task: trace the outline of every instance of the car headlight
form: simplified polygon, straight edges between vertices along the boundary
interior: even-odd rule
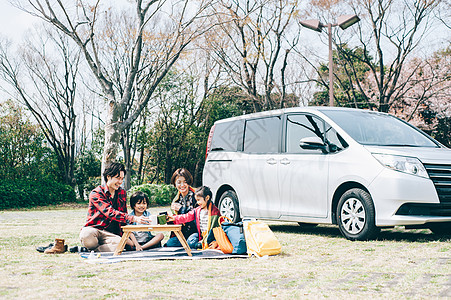
[[[398,156],[394,155],[382,154],[377,154],[373,153],[372,155],[384,166],[390,169],[426,178],[429,178],[428,174],[422,163],[421,163],[419,159],[412,157]]]

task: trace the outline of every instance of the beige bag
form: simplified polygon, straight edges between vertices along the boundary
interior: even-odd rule
[[[260,221],[244,221],[243,224],[247,248],[247,252],[250,256],[253,254],[259,257],[267,255],[278,255],[281,251],[281,246],[274,234],[271,230],[268,225]]]

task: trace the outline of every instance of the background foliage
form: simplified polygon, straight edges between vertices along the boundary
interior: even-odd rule
[[[51,149],[46,146],[45,140],[39,126],[35,125],[27,118],[26,112],[10,100],[0,104],[0,179],[0,190],[2,191],[0,195],[0,209],[25,207],[29,207],[76,201],[76,196],[74,190],[70,185],[65,184],[58,169],[56,158]]]
[[[22,208],[57,204],[65,202],[76,202],[76,195],[74,189],[69,185],[47,178],[46,179],[32,180],[7,180],[0,182],[0,189],[2,192],[0,204],[0,209],[18,208]]]
[[[10,100],[0,104],[0,177],[3,180],[11,180],[22,179],[55,178],[60,181],[54,153],[46,145],[45,139],[39,127],[31,122],[26,115],[26,111]]]
[[[135,186],[130,189],[128,193],[128,199],[134,193],[138,191],[144,192],[149,198],[149,206],[166,206],[170,204],[177,193],[177,191],[175,187],[171,185],[161,184],[142,184],[144,185]]]

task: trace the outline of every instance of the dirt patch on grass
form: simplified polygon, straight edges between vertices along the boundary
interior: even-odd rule
[[[282,251],[280,255],[263,259],[252,258],[248,259],[181,261],[130,261],[107,265],[90,265],[76,254],[44,255],[34,250],[36,246],[47,244],[57,238],[64,238],[69,246],[79,245],[78,234],[85,221],[86,206],[79,208],[18,211],[5,211],[0,213],[0,298],[59,298],[116,299],[155,298],[194,299],[203,298],[212,299],[321,298],[330,297],[339,298],[360,297],[383,298],[451,298],[451,241],[449,236],[435,236],[427,230],[406,231],[402,228],[383,230],[378,240],[365,242],[351,242],[343,238],[335,226],[321,226],[303,229],[295,223],[269,223],[282,245]],[[168,208],[155,207],[150,209],[153,214]]]

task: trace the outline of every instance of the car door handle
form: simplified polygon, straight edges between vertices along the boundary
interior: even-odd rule
[[[273,158],[269,158],[271,159],[267,159],[266,162],[271,165],[273,165],[277,163],[277,160]]]
[[[279,162],[284,165],[286,165],[290,164],[290,161],[286,158],[283,159]]]

